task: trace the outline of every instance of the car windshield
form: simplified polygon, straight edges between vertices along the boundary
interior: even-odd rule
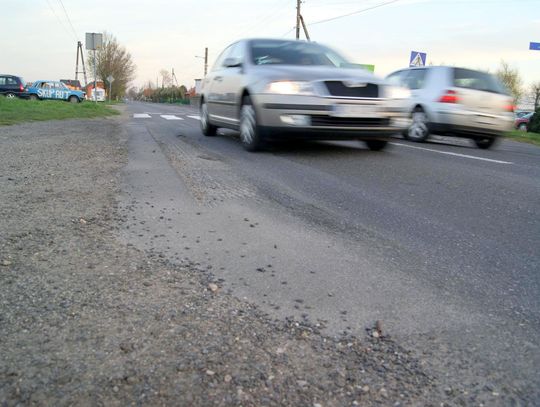
[[[253,40],[250,45],[252,62],[256,65],[289,65],[312,66],[349,67],[352,65],[343,57],[331,49],[319,44],[296,41],[268,40]]]

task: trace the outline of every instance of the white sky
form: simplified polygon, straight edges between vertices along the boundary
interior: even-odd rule
[[[295,0],[12,0],[0,0],[1,17],[0,32],[0,72],[23,76],[28,81],[40,79],[74,79],[77,38],[84,42],[84,32],[111,32],[132,55],[137,68],[137,77],[133,85],[139,86],[150,80],[155,82],[160,70],[174,68],[178,81],[190,88],[203,73],[203,60],[194,56],[204,56],[204,48],[208,46],[210,67],[221,50],[236,39],[252,37],[294,38]],[[408,65],[411,50],[427,52],[427,62],[449,64],[495,71],[502,59],[519,70],[526,84],[540,80],[540,51],[529,51],[529,41],[540,42],[540,0],[402,0],[368,11],[320,24],[315,22],[382,4],[390,0],[305,0],[302,5],[302,12],[312,39],[338,49],[353,62],[374,64],[380,76]],[[62,3],[71,22],[67,19]]]

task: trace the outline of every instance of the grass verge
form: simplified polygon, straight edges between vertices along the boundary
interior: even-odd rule
[[[105,104],[99,103],[98,104],[86,101],[76,104],[63,101],[34,101],[19,99],[8,99],[0,96],[0,125],[10,125],[18,123],[33,121],[58,120],[77,118],[91,118],[115,115],[120,113]]]
[[[509,132],[505,133],[505,136],[510,139],[517,141],[524,142],[540,146],[540,135],[539,133],[527,132],[516,130],[514,130]]]

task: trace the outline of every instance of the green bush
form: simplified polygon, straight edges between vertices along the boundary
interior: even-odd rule
[[[528,129],[529,132],[540,133],[540,108],[539,108],[537,109],[536,109],[535,113],[531,118],[529,122]]]

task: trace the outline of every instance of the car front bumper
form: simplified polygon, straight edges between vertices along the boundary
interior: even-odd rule
[[[260,94],[253,97],[259,125],[270,135],[275,138],[287,137],[330,140],[335,139],[374,138],[385,138],[402,131],[410,125],[410,119],[406,117],[404,101],[385,99],[361,99],[329,98],[314,96],[300,96]]]

